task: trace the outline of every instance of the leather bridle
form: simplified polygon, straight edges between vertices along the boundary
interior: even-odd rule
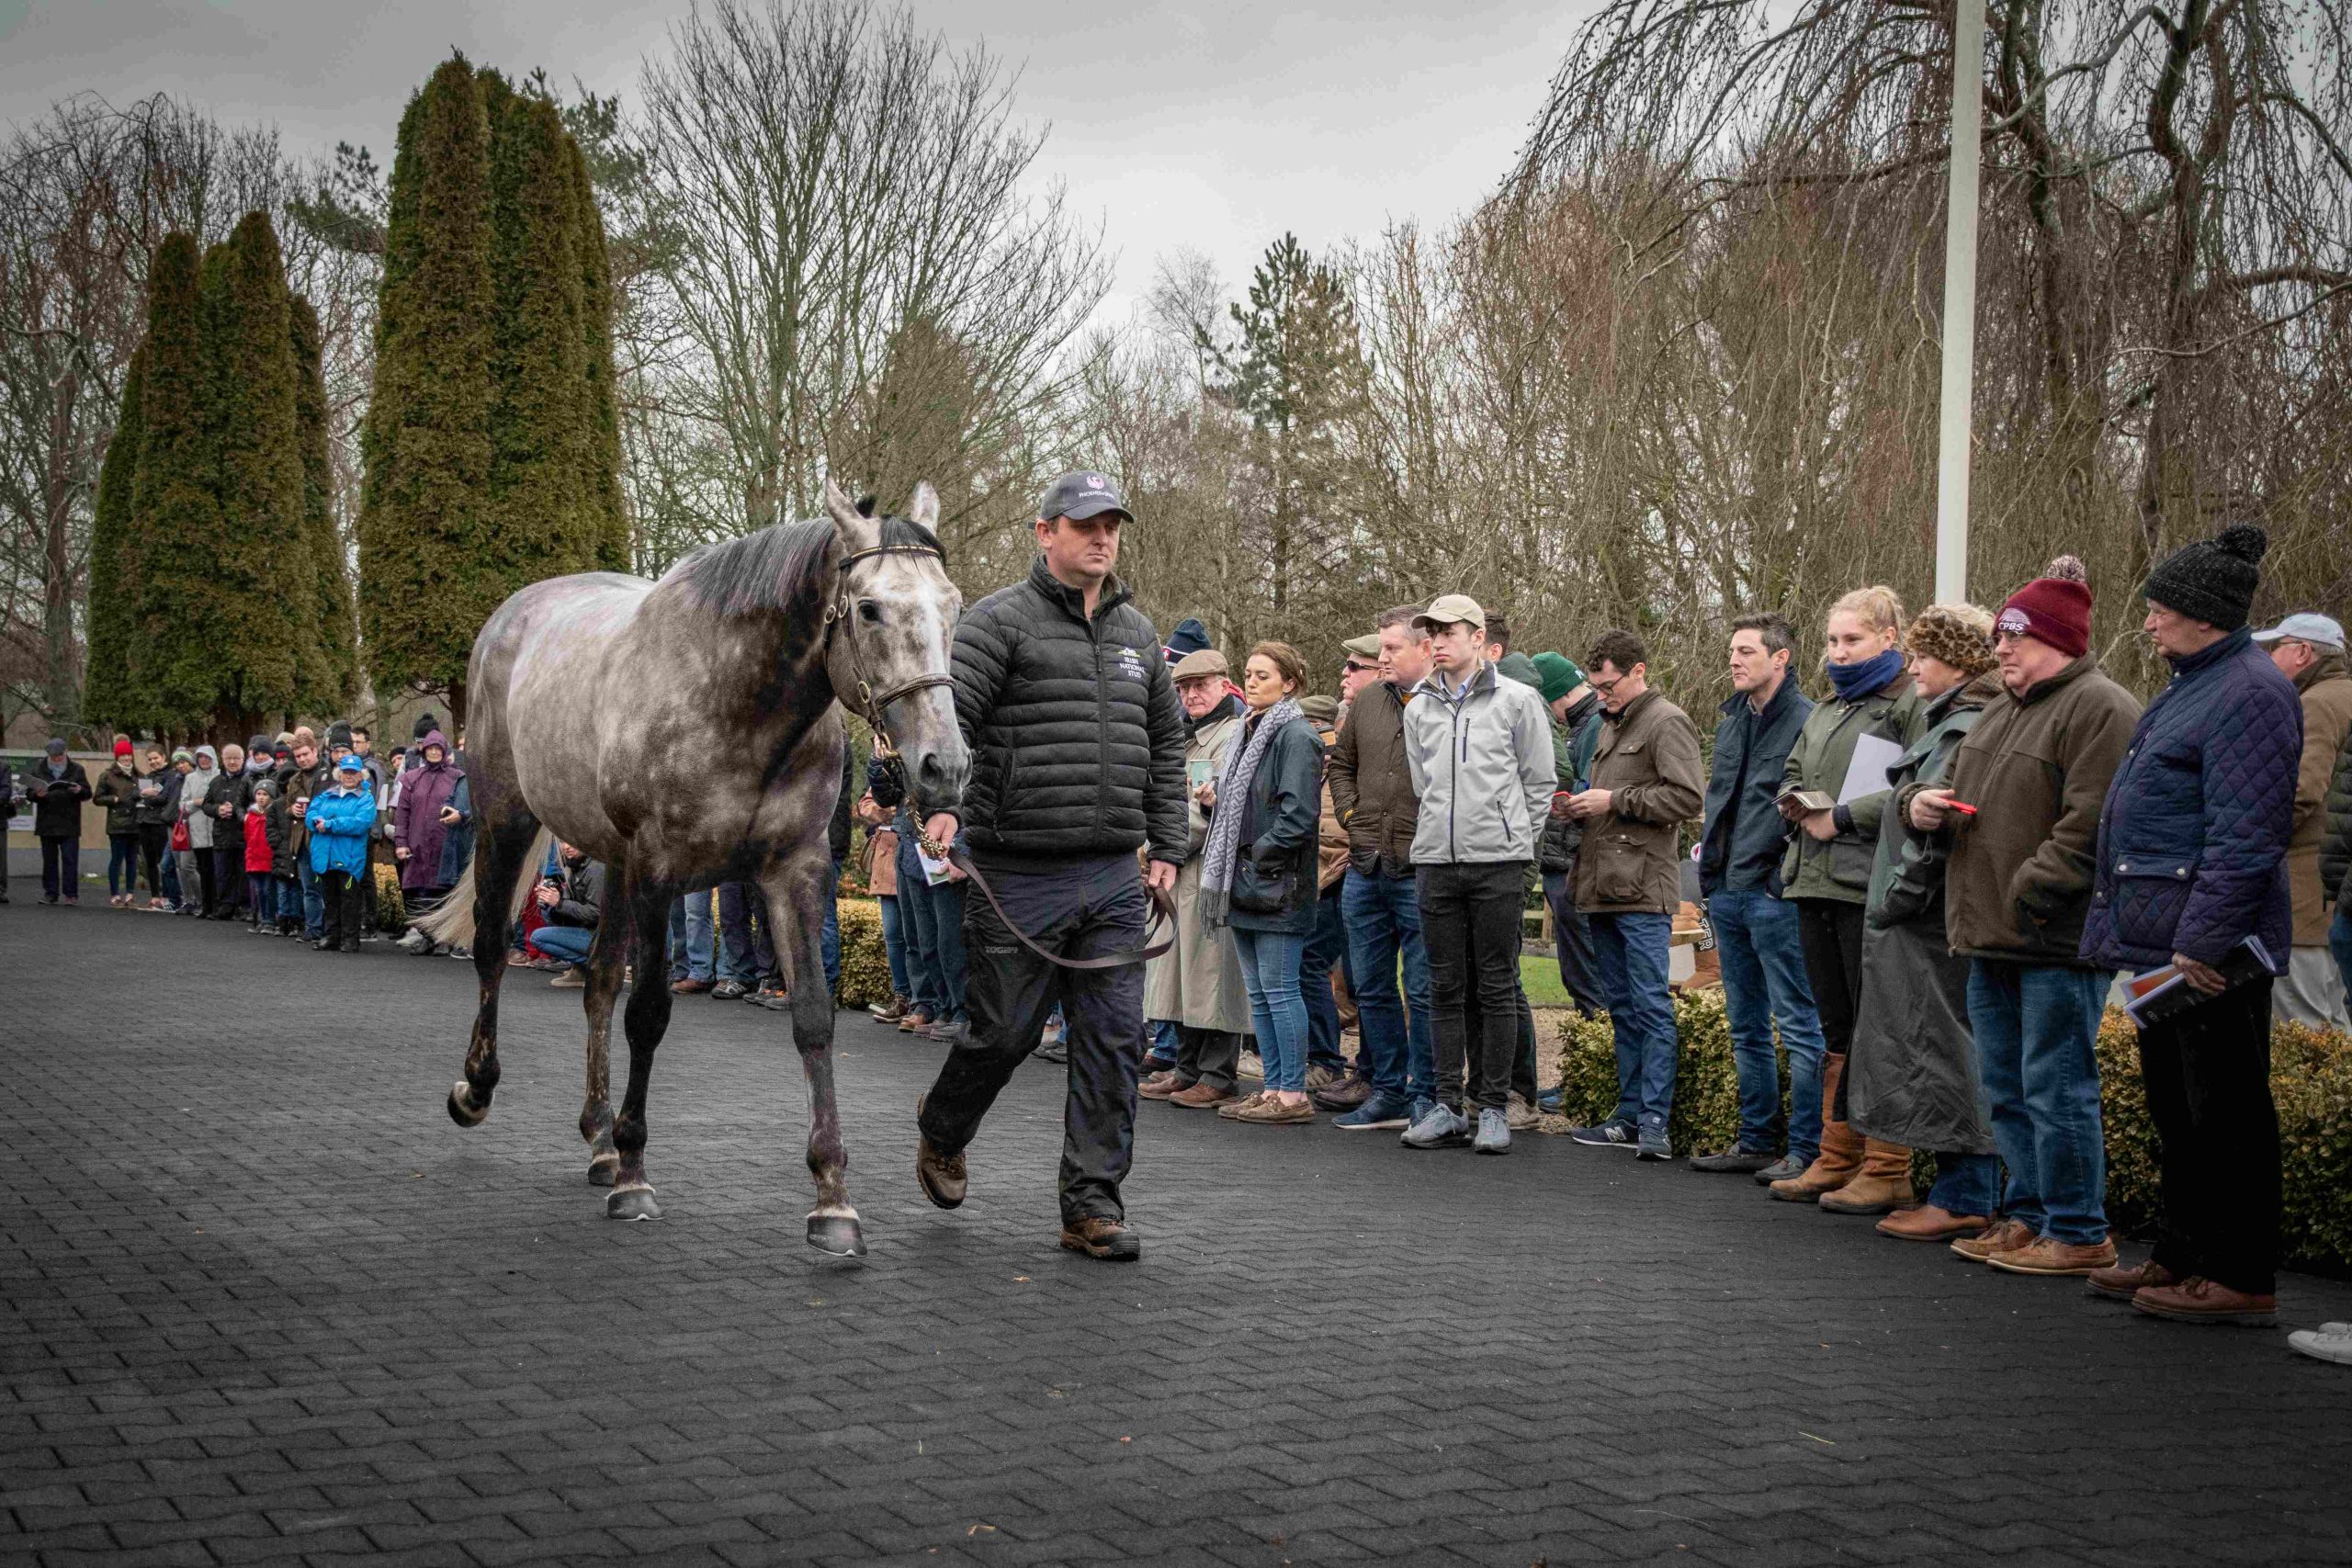
[[[849,628],[844,644],[845,657],[855,683],[854,706],[873,731],[895,750],[896,744],[883,716],[889,704],[932,687],[953,687],[953,677],[945,672],[920,674],[876,691],[868,681],[858,650],[856,630]],[[842,558],[837,570],[837,593],[827,602],[824,614],[826,637],[829,644],[835,628],[851,622],[855,604],[848,582],[848,569],[854,563],[869,558],[898,554],[923,556],[944,562],[942,550],[920,544],[895,544],[859,549]]]

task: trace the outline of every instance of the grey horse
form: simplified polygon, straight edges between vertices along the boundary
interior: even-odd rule
[[[960,604],[934,533],[938,500],[929,484],[918,486],[906,518],[865,516],[829,480],[825,519],[776,525],[693,552],[658,581],[611,572],[543,580],[512,595],[486,622],[470,655],[468,768],[477,823],[476,855],[464,881],[419,923],[435,941],[471,941],[481,998],[464,1071],[447,1100],[451,1118],[469,1128],[486,1118],[498,1080],[497,1004],[512,931],[551,839],[606,863],[606,903],[586,965],[587,1087],[580,1125],[610,1218],[650,1219],[661,1213],[645,1169],[648,1079],[673,1004],[665,983],[668,912],[679,894],[746,880],[762,889],[791,998],[792,1028],[809,1089],[808,1164],[818,1190],[807,1238],[829,1254],[863,1256],[863,1231],[848,1196],[832,1072],[833,1008],[820,964],[822,906],[833,873],[827,839],[848,739],[835,697],[855,707],[899,749],[916,798],[931,809],[959,800],[970,763],[954,711],[947,660]],[[624,1016],[630,1071],[617,1118],[609,1102],[609,1032],[627,963],[637,977]]]

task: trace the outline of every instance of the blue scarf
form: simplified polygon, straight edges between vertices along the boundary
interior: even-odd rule
[[[1828,664],[1826,668],[1837,696],[1841,700],[1853,701],[1875,693],[1892,682],[1905,667],[1905,656],[1899,649],[1891,648],[1871,659],[1849,665]]]

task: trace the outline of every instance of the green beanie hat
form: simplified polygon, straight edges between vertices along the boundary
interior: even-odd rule
[[[1584,672],[1575,662],[1556,652],[1546,651],[1535,654],[1531,660],[1539,675],[1538,687],[1544,702],[1548,705],[1565,696],[1586,680]]]

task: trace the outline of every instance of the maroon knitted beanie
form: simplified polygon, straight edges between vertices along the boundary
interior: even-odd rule
[[[2074,556],[2061,556],[2051,562],[2043,576],[2028,582],[2007,600],[1996,619],[1996,633],[2031,635],[2072,659],[2087,653],[2090,636],[2092,598],[2083,564]]]

